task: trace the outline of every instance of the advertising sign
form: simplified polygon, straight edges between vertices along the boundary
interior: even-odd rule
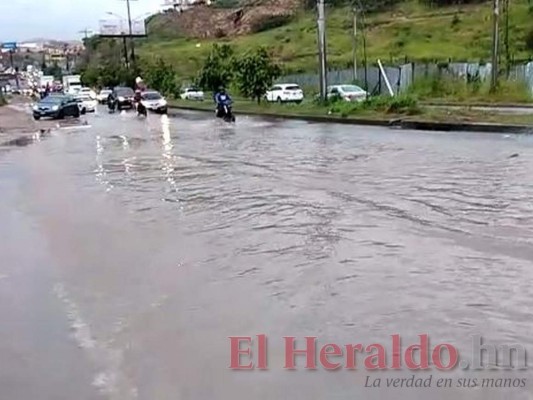
[[[6,42],[2,43],[2,49],[11,50],[15,50],[17,47],[17,43],[15,42]]]
[[[111,20],[101,20],[99,26],[99,32],[100,36],[109,37],[116,37],[129,36],[129,25],[127,20],[119,19],[113,19]],[[133,36],[141,37],[146,36],[145,20],[139,21],[132,21],[131,34]]]

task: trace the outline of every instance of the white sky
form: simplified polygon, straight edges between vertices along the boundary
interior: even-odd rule
[[[35,38],[58,39],[80,39],[84,36],[78,32],[87,28],[98,30],[98,20],[103,19],[113,19],[105,12],[113,12],[126,17],[127,13],[126,0],[121,0],[0,0],[0,42],[22,41]],[[132,20],[148,12],[156,12],[162,8],[163,0],[130,0]]]

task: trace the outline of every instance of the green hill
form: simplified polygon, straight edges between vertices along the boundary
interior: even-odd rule
[[[429,7],[413,1],[399,3],[388,11],[366,15],[365,34],[368,60],[373,63],[379,58],[385,62],[418,61],[446,61],[450,59],[457,61],[490,61],[492,17],[492,3],[438,7]],[[302,10],[286,25],[255,34],[230,38],[211,39],[179,38],[160,38],[156,32],[140,46],[140,53],[147,57],[157,56],[172,62],[182,77],[194,76],[200,67],[213,42],[226,42],[235,45],[238,52],[263,44],[270,47],[287,72],[300,72],[315,71],[317,67],[316,44],[316,25],[314,12]],[[327,10],[328,63],[330,67],[345,68],[351,66],[352,54],[352,16],[350,8],[332,8]],[[516,60],[529,58],[531,51],[526,50],[526,37],[532,26],[533,8],[524,0],[517,0],[511,3],[509,14],[509,53]],[[358,60],[362,59],[363,21],[360,17],[358,37]],[[506,18],[502,17],[502,50],[505,22]]]

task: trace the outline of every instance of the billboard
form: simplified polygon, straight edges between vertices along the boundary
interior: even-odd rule
[[[129,36],[129,25],[127,20],[123,19],[113,19],[111,20],[101,20],[99,26],[99,32],[100,36],[109,37],[116,37]],[[138,20],[134,21],[131,21],[131,36],[142,37],[146,36],[146,28],[144,20]]]
[[[15,50],[17,47],[17,43],[15,42],[6,42],[2,43],[2,49],[9,50]]]

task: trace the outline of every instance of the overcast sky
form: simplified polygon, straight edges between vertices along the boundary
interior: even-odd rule
[[[22,41],[34,38],[61,39],[79,39],[83,36],[77,32],[87,28],[98,30],[98,20],[114,18],[105,13],[112,12],[125,16],[127,15],[126,0],[120,0],[0,0],[0,42]],[[161,7],[163,0],[131,0],[131,9],[132,19],[149,12],[157,12]]]

